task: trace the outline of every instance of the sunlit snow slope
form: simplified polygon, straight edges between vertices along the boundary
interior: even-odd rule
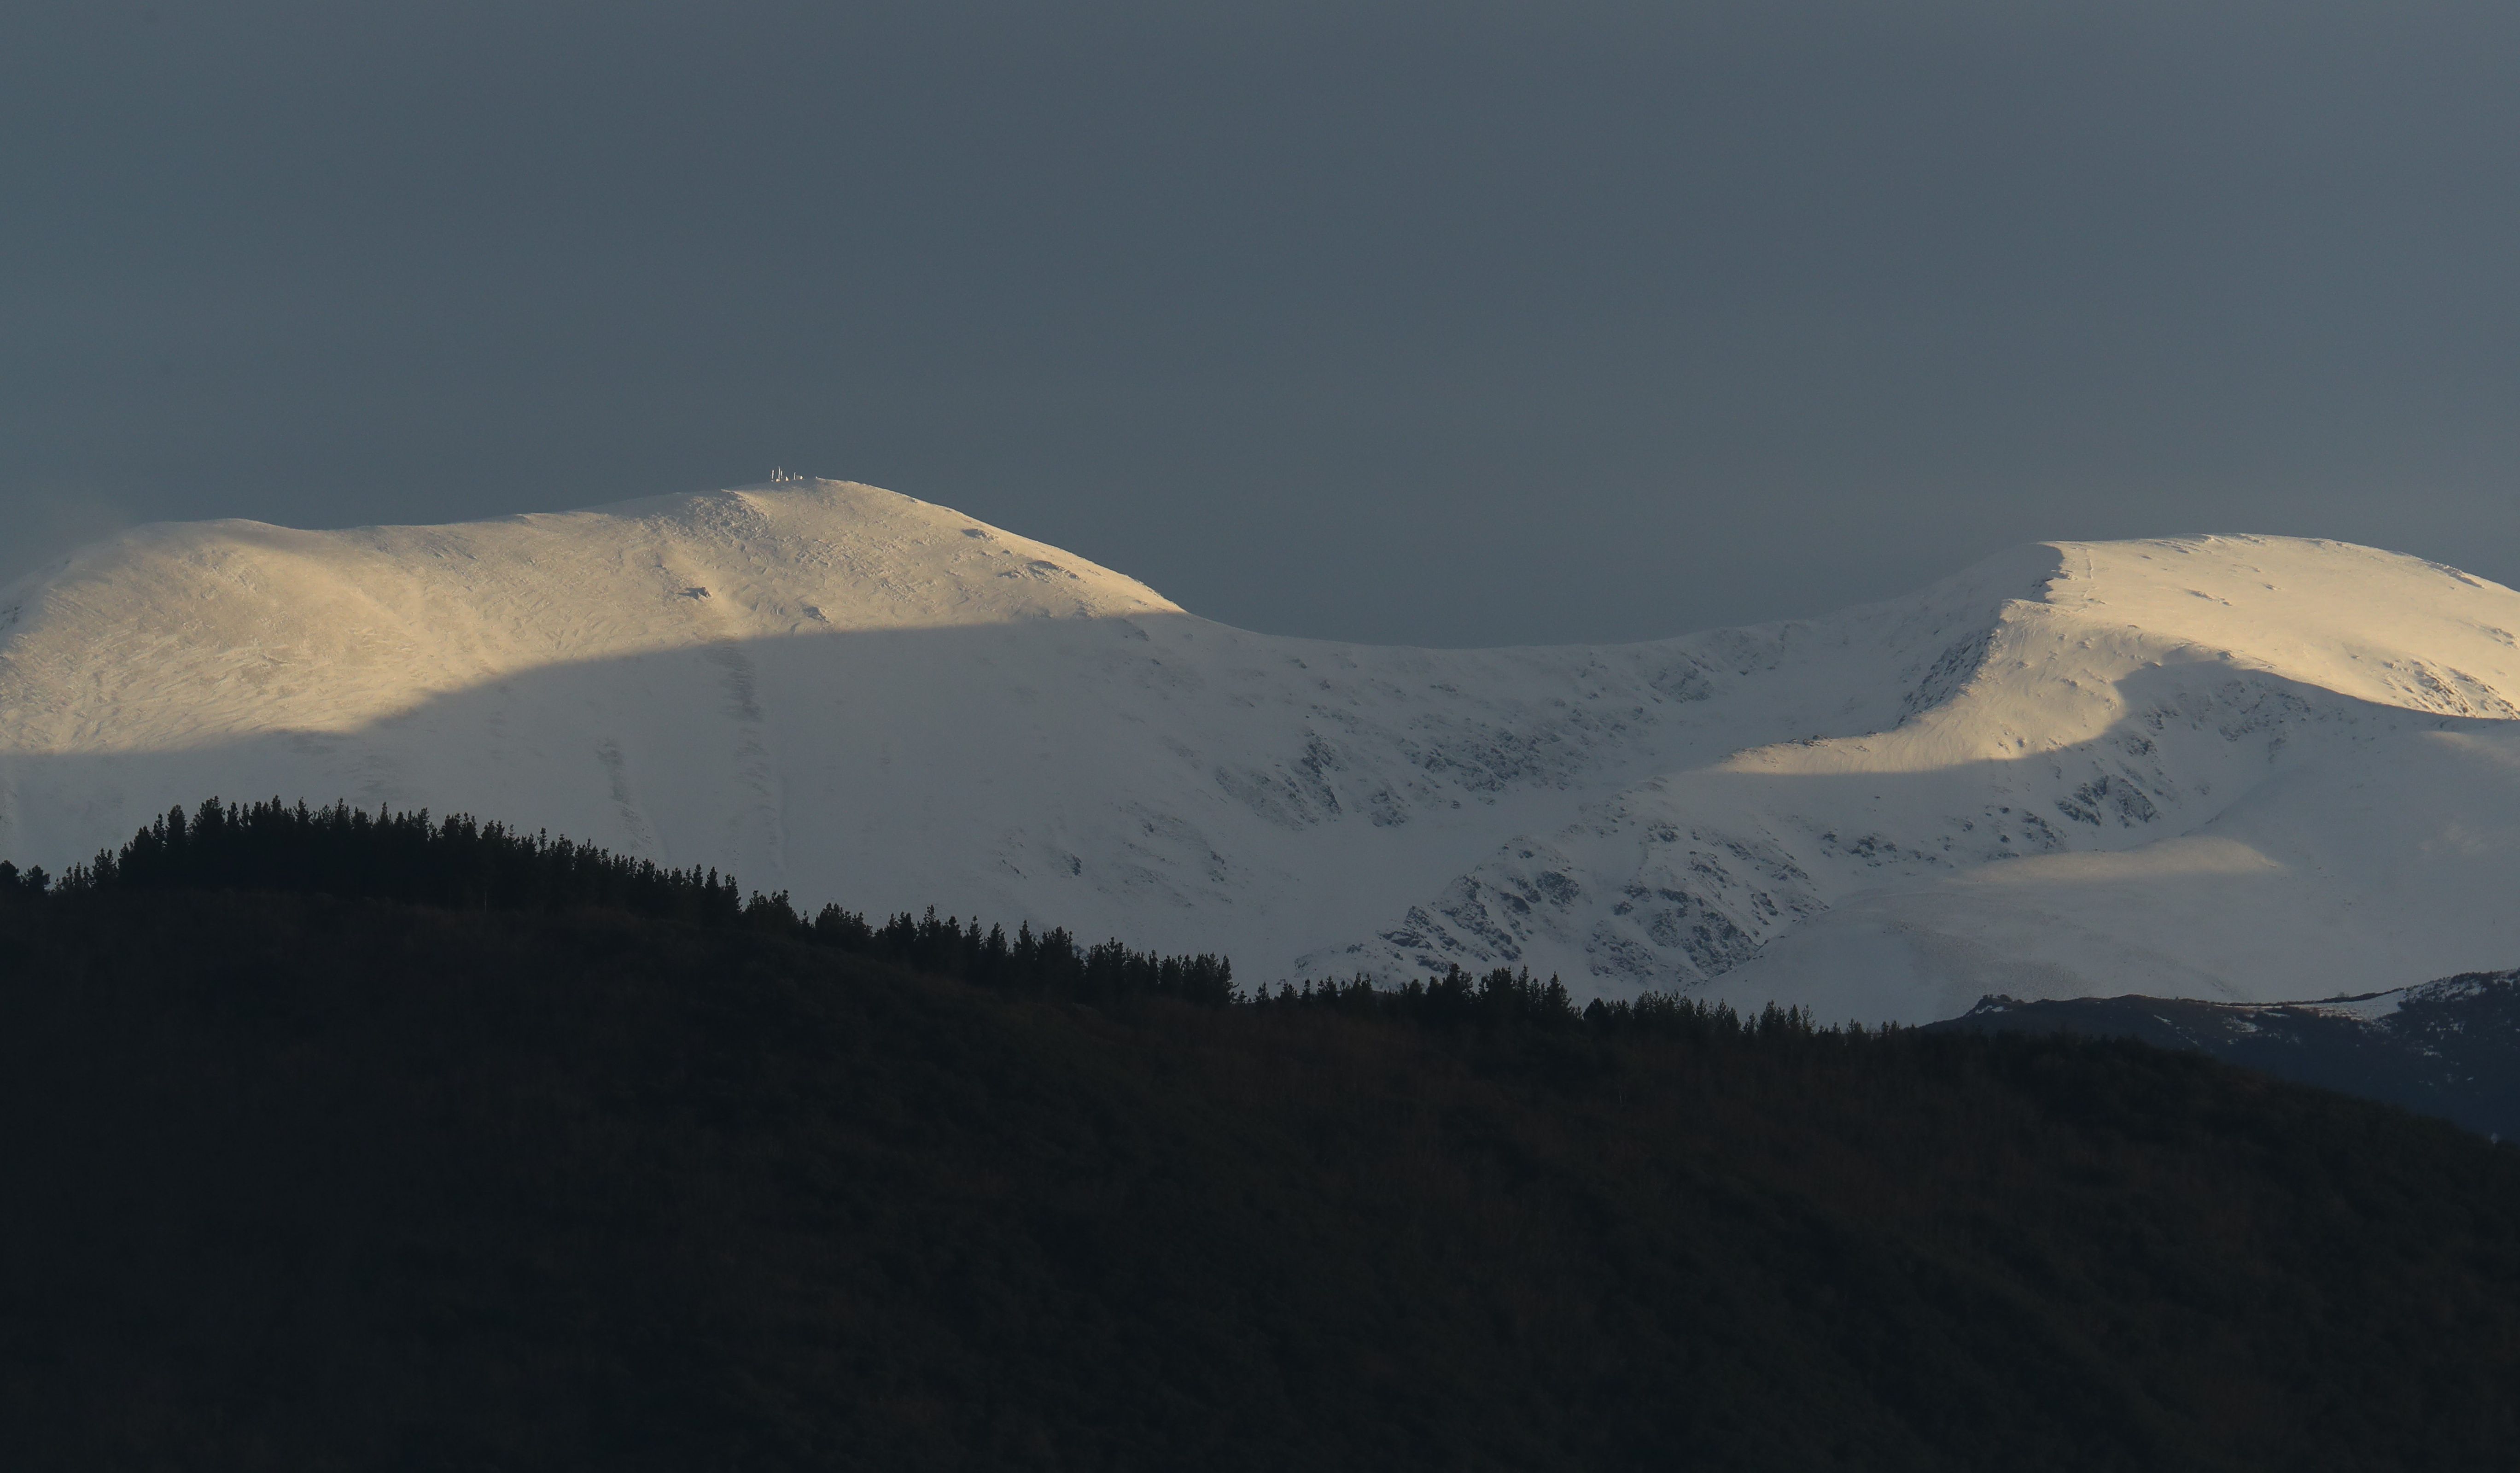
[[[1921,1019],[1959,1013],[1989,991],[2024,998],[2137,992],[2254,1000],[2365,990],[2520,960],[2520,921],[2504,897],[2520,844],[2520,594],[2437,565],[2342,543],[2241,537],[2027,546],[1907,598],[1816,620],[1616,647],[1428,652],[1257,636],[1200,620],[1126,576],[941,508],[856,483],[789,483],[462,526],[306,532],[238,522],[144,528],[0,592],[0,852],[56,866],[126,837],[153,812],[214,793],[472,810],[873,911],[918,906],[1053,922],[1168,949],[1227,949],[1246,979],[1517,963],[1612,996],[1656,987],[1812,1002],[1823,1017]]]

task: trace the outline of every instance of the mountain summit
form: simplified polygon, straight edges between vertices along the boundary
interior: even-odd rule
[[[119,840],[156,810],[214,793],[472,810],[679,864],[707,863],[804,900],[1052,920],[1160,949],[1230,950],[1246,978],[1526,964],[1595,995],[1672,988],[1812,1003],[1824,1019],[1950,1017],[1991,992],[2022,999],[2137,992],[2254,1002],[2368,990],[2509,964],[2520,937],[2502,892],[2520,834],[2520,594],[2446,567],[2348,544],[2252,536],[2030,546],[2000,555],[1912,596],[1818,619],[1628,645],[1445,652],[1258,636],[1198,619],[1123,575],[941,508],[861,484],[782,483],[452,527],[298,531],[240,521],[143,528],[0,591],[0,853],[55,865]]]

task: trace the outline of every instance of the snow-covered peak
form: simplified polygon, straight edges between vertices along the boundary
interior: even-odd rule
[[[2332,541],[2264,536],[2202,536],[2107,543],[2052,542],[2011,549],[1912,596],[1815,621],[1814,629],[1876,630],[1879,637],[1836,641],[1852,667],[1838,677],[1851,686],[1891,676],[1903,682],[1896,718],[1835,741],[1745,749],[1732,761],[1748,770],[1931,770],[1961,761],[2012,760],[2094,740],[2129,716],[2159,669],[2201,665],[2259,673],[2352,699],[2427,713],[2503,718],[2520,714],[2520,593],[2458,571],[2400,554]]]
[[[92,548],[0,594],[0,741],[14,751],[151,750],[258,730],[349,730],[424,700],[541,667],[734,641],[836,630],[887,630],[1178,611],[1147,586],[1082,559],[928,503],[855,483],[793,481],[461,525],[301,530],[246,521],[149,525]]]
[[[2193,658],[2218,660],[2374,703],[2441,714],[2520,716],[2520,593],[2454,569],[2400,554],[2336,541],[2262,536],[2205,536],[2142,541],[2059,544],[2066,565],[2049,590],[2048,603],[2088,630],[2126,627]]]
[[[153,812],[216,792],[470,809],[871,910],[917,906],[1063,924],[1166,949],[1226,949],[1250,978],[1525,964],[1593,994],[1661,988],[1815,1002],[1826,1016],[1929,1018],[1980,997],[2140,992],[2243,999],[2348,993],[2511,961],[2520,941],[2499,888],[2520,849],[2520,595],[2450,569],[2348,544],[2252,536],[2031,545],[1992,557],[1912,595],[1820,618],[1628,645],[1470,651],[1384,648],[1261,636],[1200,620],[1122,575],[933,505],[850,483],[789,482],[457,526],[307,532],[238,522],[142,528],[0,593],[0,852],[53,866],[119,839]]]

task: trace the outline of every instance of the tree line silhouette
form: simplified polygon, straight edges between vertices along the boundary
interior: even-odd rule
[[[191,812],[172,807],[115,851],[104,851],[56,879],[0,861],[0,890],[31,895],[212,889],[301,894],[491,911],[619,910],[649,918],[767,933],[980,986],[1093,1000],[1147,994],[1219,1006],[1235,998],[1230,962],[1214,954],[1160,955],[1113,940],[1085,945],[1063,927],[1036,933],[1027,921],[1011,937],[999,926],[935,915],[895,914],[878,924],[832,902],[807,918],[784,892],[744,895],[735,875],[697,865],[684,870],[461,813],[433,819],[428,810],[367,812],[339,801],[327,807],[270,800],[242,806],[211,798]]]
[[[1440,976],[1383,985],[1368,974],[1258,988],[1248,1001],[1259,1010],[1321,1010],[1439,1027],[1502,1027],[1581,1030],[1600,1034],[1667,1036],[1854,1039],[1871,1036],[1858,1023],[1842,1029],[1819,1026],[1809,1008],[1772,1003],[1746,1019],[1728,1004],[1647,990],[1634,999],[1592,999],[1579,1010],[1559,978],[1536,979],[1528,968],[1499,968],[1474,975],[1455,964]]]

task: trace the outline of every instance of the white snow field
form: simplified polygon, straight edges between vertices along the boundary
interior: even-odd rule
[[[2362,992],[2520,962],[2520,594],[2442,566],[2348,544],[2250,536],[2025,546],[1908,597],[1829,617],[1633,645],[1463,651],[1368,647],[1251,634],[1195,618],[1134,579],[943,508],[852,483],[791,482],[473,524],[309,532],[240,521],[143,528],[0,591],[0,853],[56,867],[122,840],[157,811],[214,794],[468,810],[873,912],[923,907],[1233,956],[1242,980],[1525,964],[1593,996],[1661,990],[1811,1004],[1822,1019],[1922,1020],[1961,1013],[1988,991],[2027,998],[2137,992],[2254,1001]]]

